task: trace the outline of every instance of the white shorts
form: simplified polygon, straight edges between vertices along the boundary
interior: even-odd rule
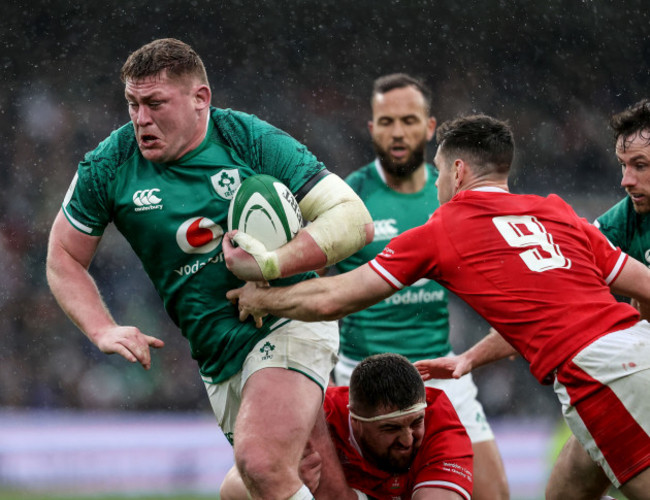
[[[426,381],[425,386],[436,388],[444,391],[452,403],[472,442],[476,443],[485,441],[494,440],[494,435],[487,421],[482,405],[477,399],[478,390],[473,381],[471,374],[467,374],[458,379],[435,379]],[[334,378],[336,385],[349,385],[350,378],[354,368],[359,362],[350,358],[340,355],[334,370]]]
[[[650,465],[650,324],[644,320],[630,328],[605,335],[584,348],[571,360],[563,364],[557,371],[554,389],[560,401],[565,420],[573,433],[594,461],[600,465],[612,483],[617,487],[623,484]]]
[[[229,441],[233,444],[235,422],[241,403],[241,396],[244,385],[252,374],[264,368],[278,367],[296,371],[311,379],[324,390],[328,383],[330,373],[337,360],[337,354],[339,343],[339,331],[337,322],[319,322],[307,323],[299,321],[290,321],[275,330],[255,345],[246,358],[241,371],[222,383],[214,384],[204,381],[213,411],[222,430]]]

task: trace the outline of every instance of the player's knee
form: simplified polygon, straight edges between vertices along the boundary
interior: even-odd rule
[[[248,500],[248,493],[239,473],[234,465],[225,476],[220,488],[219,495],[220,500]]]
[[[255,447],[246,447],[237,449],[235,455],[235,459],[237,467],[244,480],[253,490],[260,491],[280,491],[288,483],[293,479],[298,477],[296,464],[295,471],[281,460],[282,453],[272,453],[266,448],[262,446]]]

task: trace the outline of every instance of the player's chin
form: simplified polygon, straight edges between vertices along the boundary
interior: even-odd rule
[[[142,155],[145,159],[154,163],[163,163],[167,162],[171,160],[165,153],[163,149],[155,147],[149,147],[140,143],[139,147]]]
[[[412,463],[414,455],[414,450],[415,449],[411,448],[407,450],[393,450],[390,457],[391,469],[395,472],[403,472],[408,471]]]
[[[639,214],[644,215],[650,213],[650,203],[647,198],[643,198],[638,200],[632,199],[633,204],[635,212]]]

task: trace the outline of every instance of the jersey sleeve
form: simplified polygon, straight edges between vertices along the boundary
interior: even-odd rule
[[[382,252],[369,262],[371,268],[385,280],[389,285],[398,290],[410,285],[424,277],[435,279],[436,260],[438,256],[438,247],[435,235],[435,214],[433,219],[421,226],[411,229],[392,239]]]
[[[93,236],[102,235],[105,228],[113,219],[113,198],[117,173],[120,166],[136,153],[138,148],[133,129],[133,125],[129,122],[113,132],[92,151],[86,154],[84,158],[80,163],[63,202],[62,209],[69,222],[80,231]]]
[[[88,153],[84,159],[79,165],[76,173],[68,189],[61,208],[69,222],[78,230],[92,236],[101,236],[111,219],[108,197],[108,181],[110,177],[105,171],[103,163],[108,160],[104,157],[98,155],[103,148],[101,144],[94,152]]]
[[[619,275],[628,257],[619,247],[615,247],[607,238],[604,234],[599,231],[594,225],[590,224],[585,220],[581,219],[582,226],[585,233],[591,244],[593,253],[597,266],[601,271],[607,285],[610,285]]]
[[[413,492],[425,487],[449,489],[456,492],[463,498],[469,500],[473,489],[473,454],[471,442],[450,401],[443,391],[427,388],[427,398],[428,406],[427,411],[425,436],[421,447],[417,454],[417,461],[414,482]]]

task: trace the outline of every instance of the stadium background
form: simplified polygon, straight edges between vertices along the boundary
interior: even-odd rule
[[[491,2],[330,0],[243,1],[75,2],[55,0],[4,2],[0,24],[0,273],[0,407],[3,414],[39,415],[82,410],[93,415],[106,411],[209,416],[207,399],[183,338],[163,313],[158,298],[122,237],[110,230],[91,268],[117,321],[135,325],[165,340],[167,347],[155,353],[151,372],[98,352],[63,315],[46,288],[44,265],[48,230],[81,156],[128,119],[118,72],[128,52],[155,38],[173,36],[190,43],[204,59],[213,90],[213,105],[251,112],[283,129],[305,143],[332,170],[342,176],[373,158],[366,127],[371,81],[387,72],[404,71],[423,78],[434,89],[433,110],[439,122],[463,113],[484,112],[511,121],[519,148],[511,185],[513,192],[558,193],[571,202],[580,214],[591,220],[623,196],[607,123],[611,114],[648,95],[650,48],[648,7],[640,1],[495,1]],[[539,387],[520,360],[506,361],[478,371],[476,377],[489,418],[503,422],[558,421],[558,406],[549,387]],[[458,351],[475,342],[486,330],[486,325],[456,300],[452,305],[453,344]]]

